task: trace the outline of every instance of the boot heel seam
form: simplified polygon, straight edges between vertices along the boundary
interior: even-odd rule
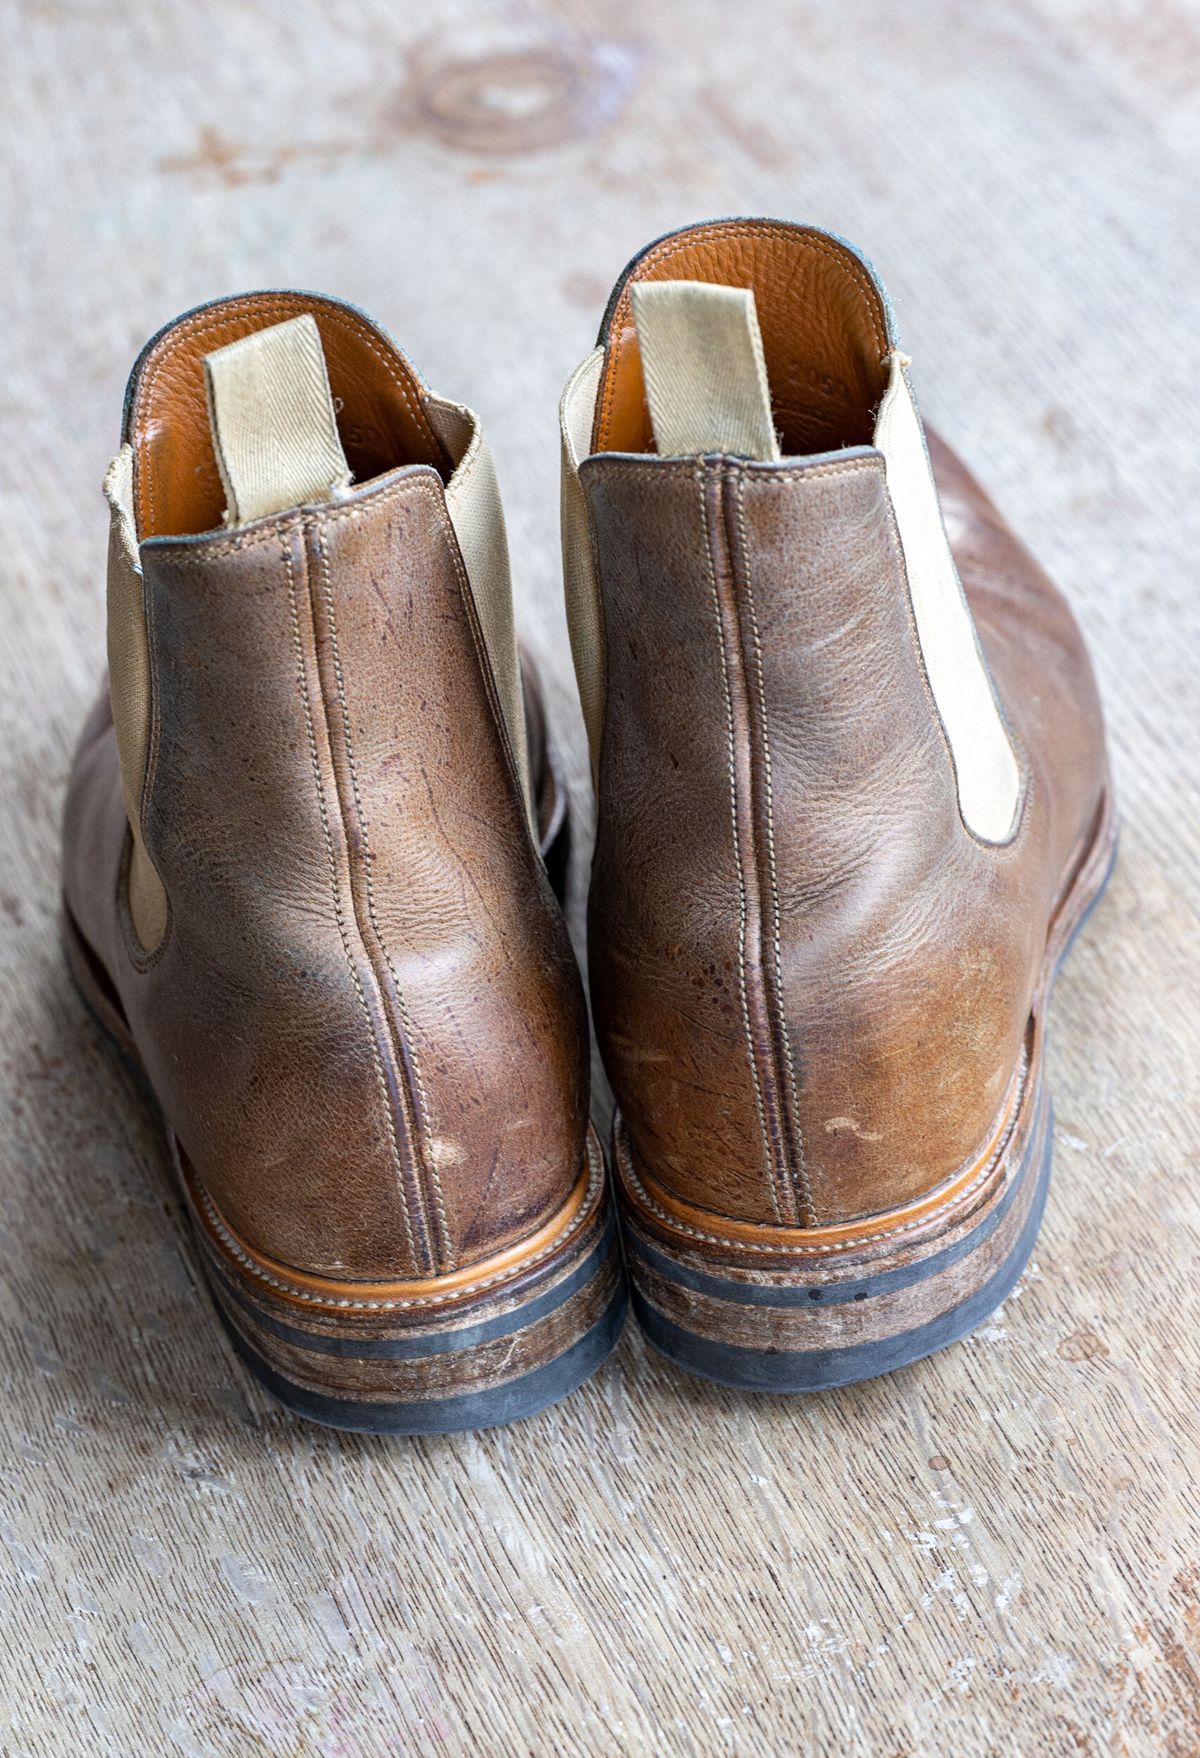
[[[409,1013],[395,965],[378,919],[372,873],[373,864],[366,813],[364,809],[352,739],[348,701],[338,639],[334,599],[327,549],[317,520],[309,526],[318,555],[321,574],[321,592],[327,615],[341,729],[364,858],[362,866],[369,924],[391,980],[400,1029],[393,1028],[394,1046],[404,1077],[405,1121],[412,1133],[414,1160],[423,1170],[432,1194],[440,1235],[440,1258],[448,1269],[456,1267],[436,1160],[428,1153],[427,1138],[433,1127],[432,1110]],[[410,1060],[417,1094],[409,1092],[406,1063]]]
[[[727,742],[727,768],[730,802],[730,825],[738,890],[738,958],[740,1002],[747,1057],[749,1063],[770,1198],[777,1222],[782,1220],[763,1090],[750,1016],[746,954],[748,915],[738,815],[735,724],[729,672],[729,660],[714,561],[707,485],[704,470],[696,470],[694,476],[699,490],[700,512],[705,540],[705,552],[708,581],[721,661],[722,692],[725,709]]]
[[[791,1129],[783,1132],[782,1144],[785,1160],[794,1156],[795,1165],[790,1168],[802,1223],[815,1226],[819,1221],[810,1184],[801,1122],[794,1054],[785,1014],[782,973],[780,894],[775,849],[774,803],[771,753],[762,652],[750,566],[750,553],[744,518],[744,477],[739,473],[730,479],[740,553],[741,571],[750,623],[763,753],[763,773],[766,809],[767,888],[771,911],[775,1001],[773,1012],[778,1051],[786,1076],[791,1115]]]
[[[405,1179],[393,1110],[371,1013],[351,950],[344,906],[340,894],[336,861],[316,739],[308,677],[301,633],[295,575],[289,539],[298,527],[293,526],[285,530],[281,547],[287,577],[289,608],[297,667],[297,678],[327,863],[335,918],[347,968],[362,1011],[378,1090],[380,1095],[399,1195],[403,1233],[414,1266],[428,1260],[428,1252],[418,1252],[405,1186]]]

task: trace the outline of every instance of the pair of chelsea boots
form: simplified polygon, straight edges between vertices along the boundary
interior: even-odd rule
[[[599,810],[587,929],[594,1024],[617,1106],[609,1163],[588,1117],[588,1015],[560,904],[570,820],[534,670],[518,651],[497,478],[475,416],[429,393],[387,337],[350,306],[301,293],[259,293],[212,303],[162,330],[135,364],[109,477],[108,684],[82,735],[65,803],[65,946],[86,1000],[152,1088],[217,1309],[242,1360],[287,1407],[324,1423],[370,1431],[441,1432],[517,1419],[582,1383],[615,1345],[628,1295],[652,1344],[685,1369],[735,1387],[794,1392],[845,1384],[914,1360],[971,1330],[1015,1285],[1039,1227],[1051,1155],[1044,1026],[1052,978],[1113,863],[1115,823],[1097,690],[1078,630],[1062,599],[955,456],[922,428],[886,296],[868,263],[844,241],[809,227],[748,219],[701,225],[661,239],[633,260],[562,403],[564,565],[569,626]]]

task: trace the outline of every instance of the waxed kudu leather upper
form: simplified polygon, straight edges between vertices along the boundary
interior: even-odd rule
[[[620,436],[582,463],[603,609],[605,708],[599,766],[599,826],[590,901],[589,970],[601,1048],[639,1172],[673,1197],[723,1218],[812,1227],[873,1215],[924,1195],[968,1163],[990,1139],[1019,1062],[1053,913],[1096,823],[1106,782],[1103,726],[1091,666],[1067,605],[965,469],[935,438],[930,447],[948,535],[1024,777],[1016,832],[1001,846],[978,841],[961,819],[953,763],[923,670],[882,457],[847,428],[846,449],[766,465],[728,458],[669,459],[623,449],[648,443],[634,416],[628,337],[617,300],[595,436]],[[806,233],[795,227],[791,273],[781,270],[779,227],[759,258],[752,228],[733,225],[726,253],[717,227],[692,251],[651,250],[646,270],[764,288],[767,364],[785,350],[780,285],[828,287],[826,250],[806,265]],[[858,307],[852,333],[837,336],[829,375],[842,383],[882,385],[874,308],[852,263],[819,321]],[[818,384],[808,306],[799,297],[789,316],[806,369],[786,382]]]
[[[581,988],[565,926],[532,838],[438,467],[406,456],[400,431],[392,468],[334,504],[295,510],[234,532],[158,536],[140,545],[152,661],[153,727],[142,814],[146,845],[169,898],[169,923],[160,945],[143,950],[132,931],[124,891],[129,838],[108,700],[99,703],[80,744],[66,805],[65,882],[69,911],[114,988],[163,1111],[196,1175],[234,1230],[252,1247],[303,1271],[359,1277],[422,1277],[461,1267],[523,1239],[563,1205],[582,1170],[586,1121],[586,1029]],[[171,399],[153,411],[160,507],[187,508],[182,477],[168,490],[170,445]],[[397,409],[395,362],[380,365],[386,384],[343,415],[382,434],[381,407]],[[181,372],[200,373],[196,322],[183,329]],[[239,313],[243,322],[276,321],[271,303]],[[229,311],[215,307],[210,334],[228,340]],[[134,384],[130,433],[138,437],[142,382]],[[182,404],[197,421],[195,387]]]

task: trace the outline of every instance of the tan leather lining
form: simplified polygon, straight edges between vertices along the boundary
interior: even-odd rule
[[[307,313],[313,316],[320,332],[342,443],[355,481],[361,483],[404,464],[429,463],[447,478],[451,462],[426,417],[423,388],[406,360],[355,313],[306,293],[255,293],[198,312],[169,329],[142,361],[129,414],[129,437],[136,455],[136,489],[139,537],[198,534],[221,526],[225,498],[211,437],[202,357],[261,328]]]
[[[604,372],[593,433],[592,451],[644,452],[653,450],[630,287],[646,280],[692,280],[752,289],[755,296],[776,424],[786,454],[795,455],[872,442],[874,413],[887,386],[888,324],[882,301],[862,261],[838,240],[807,228],[755,221],[732,221],[703,226],[664,239],[639,258],[614,307],[608,334]]]

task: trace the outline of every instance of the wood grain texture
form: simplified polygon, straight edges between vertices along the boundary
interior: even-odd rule
[[[356,1758],[469,1752],[979,1758],[1200,1753],[1197,1181],[1197,599],[1200,232],[1195,171],[1200,13],[1184,0],[1146,10],[1115,0],[726,5],[719,0],[547,0],[415,10],[376,0],[226,0],[114,10],[86,0],[34,0],[4,8],[3,393],[0,855],[3,1275],[0,1753]],[[310,1430],[274,1409],[233,1362],[183,1243],[156,1121],[70,991],[56,941],[58,816],[68,757],[102,662],[105,523],[97,484],[115,444],[123,377],[146,335],[185,306],[243,286],[293,284],[339,292],[380,316],[437,390],[481,410],[506,496],[524,631],[547,668],[580,802],[587,777],[558,584],[556,397],[589,346],[610,284],[631,251],[669,225],[729,211],[779,214],[829,225],[865,245],[891,286],[924,405],[1069,591],[1096,651],[1114,744],[1125,841],[1114,884],[1058,984],[1048,1056],[1058,1122],[1056,1170],[1042,1239],[1018,1292],[970,1342],[892,1378],[800,1402],[752,1401],[692,1383],[649,1356],[633,1329],[600,1377],[561,1407],[507,1432],[398,1444]]]

